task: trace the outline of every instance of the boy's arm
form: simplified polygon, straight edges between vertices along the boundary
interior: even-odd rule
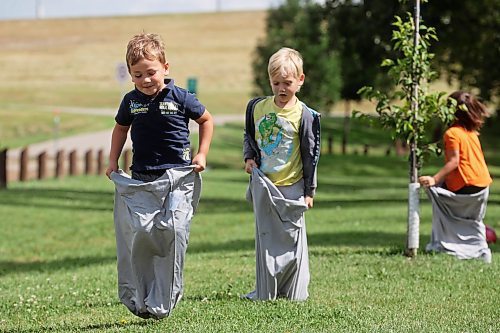
[[[313,206],[313,201],[314,201],[313,197],[306,195],[305,198],[305,202],[308,208],[312,208]]]
[[[255,126],[253,117],[255,105],[259,102],[265,98],[263,97],[257,97],[250,100],[247,104],[245,115],[245,126],[243,138],[243,157],[245,164],[245,171],[250,174],[251,174],[253,167],[259,167],[260,161],[259,149],[255,140]]]
[[[206,159],[210,146],[213,134],[213,119],[210,113],[205,109],[205,110],[202,116],[195,120],[199,126],[199,147],[198,151],[196,155],[192,160],[192,164],[196,165],[194,171],[196,172],[200,172],[204,170],[206,166]]]
[[[305,186],[304,191],[305,196],[310,198],[311,204],[309,208],[312,208],[312,198],[314,197],[317,185],[317,166],[320,153],[321,140],[320,127],[320,118],[319,114],[310,112],[305,109],[302,116],[302,120],[300,131],[299,133],[301,142],[300,145],[303,168],[304,186]]]
[[[258,168],[258,166],[254,159],[248,158],[245,161],[245,171],[249,174],[251,174],[254,167]]]
[[[110,152],[109,155],[109,163],[106,174],[109,179],[111,172],[116,172],[118,169],[118,160],[121,154],[122,150],[127,138],[128,131],[131,126],[123,126],[116,123],[112,133]]]

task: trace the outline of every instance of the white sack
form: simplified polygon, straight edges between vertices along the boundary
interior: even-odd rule
[[[190,167],[168,169],[157,181],[145,182],[132,179],[126,174],[122,172],[110,174],[115,186],[115,196],[114,219],[117,249],[118,289],[120,301],[133,313],[144,318],[152,317],[161,318],[168,316],[182,296],[183,290],[183,264],[188,243],[190,223],[199,201],[201,190],[201,176]]]
[[[487,262],[491,262],[491,253],[486,241],[485,226],[483,220],[485,215],[489,191],[489,187],[475,194],[456,194],[440,187],[431,187],[426,191],[432,203],[432,213],[433,211],[431,241],[426,247],[427,251],[445,252],[455,256],[460,259],[480,258]]]
[[[247,199],[253,203],[256,227],[256,290],[246,295],[247,298],[254,300],[273,300],[279,297],[285,297],[292,300],[306,300],[308,296],[308,286],[310,278],[307,241],[304,214],[307,208],[303,198],[304,187],[302,182],[287,188],[287,197],[296,197],[296,200],[286,199],[274,184],[257,168],[253,168],[247,195]]]

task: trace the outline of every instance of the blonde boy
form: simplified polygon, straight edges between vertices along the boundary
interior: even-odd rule
[[[253,203],[256,225],[256,290],[245,296],[251,299],[269,300],[284,297],[294,300],[305,300],[308,296],[309,271],[307,243],[304,214],[306,210],[313,207],[313,200],[316,188],[316,174],[320,148],[320,118],[318,113],[299,101],[296,94],[304,83],[303,61],[299,52],[289,48],[282,48],[269,58],[268,73],[273,96],[253,98],[247,105],[244,148],[245,171],[251,175],[248,197]]]

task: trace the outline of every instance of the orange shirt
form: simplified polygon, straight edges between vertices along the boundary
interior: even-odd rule
[[[444,133],[444,141],[445,151],[454,150],[459,152],[459,164],[457,168],[447,175],[445,182],[449,191],[456,191],[465,186],[471,186],[486,187],[491,184],[492,179],[488,171],[477,132],[473,131],[468,131],[464,128],[460,126],[452,126]]]

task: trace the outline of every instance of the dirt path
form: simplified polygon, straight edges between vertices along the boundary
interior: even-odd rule
[[[50,140],[33,144],[29,146],[30,155],[37,155],[44,151],[50,154],[55,154],[56,150],[63,149],[67,151],[77,150],[80,154],[91,149],[96,150],[102,149],[107,153],[110,145],[112,129],[105,130],[91,133],[86,133],[73,136],[60,138],[56,140]],[[244,116],[243,115],[217,115],[213,117],[215,126],[224,124],[230,122],[244,121]],[[66,109],[61,112],[76,113],[82,113],[109,116],[111,111],[104,109],[83,109],[73,108],[71,109]],[[8,155],[9,158],[15,158],[20,155],[21,148],[9,150]],[[198,128],[197,124],[191,120],[190,125],[191,132],[197,132]],[[131,148],[131,142],[129,137],[124,148]]]

